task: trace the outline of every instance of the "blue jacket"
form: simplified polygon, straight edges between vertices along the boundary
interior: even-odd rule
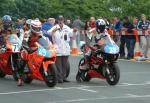
[[[120,32],[122,27],[122,25],[120,21],[116,23],[114,28],[116,32]]]
[[[53,25],[47,22],[43,24],[42,27],[42,31],[45,37],[48,37],[51,42],[52,42],[52,38],[51,35],[50,35],[46,32],[51,29],[53,26]]]

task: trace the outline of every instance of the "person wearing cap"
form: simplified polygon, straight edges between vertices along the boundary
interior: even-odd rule
[[[74,37],[72,36],[75,35],[76,30],[74,29],[72,30],[71,28],[64,24],[64,18],[61,14],[60,17],[59,15],[57,19],[58,23],[59,24],[57,24],[48,31],[48,33],[52,36],[53,44],[56,45],[56,51],[57,55],[56,53],[57,57],[56,59],[57,75],[57,79],[58,83],[68,82],[68,80],[66,78],[66,74],[68,66],[69,60],[68,62],[68,58],[70,54],[70,47],[69,45],[70,37]]]
[[[148,58],[148,51],[150,43],[149,44],[150,38],[150,36],[149,36],[147,31],[150,26],[150,20],[149,22],[146,18],[146,16],[147,15],[143,14],[141,16],[141,21],[138,22],[138,26],[137,27],[139,31],[142,31],[142,34],[140,36],[140,44],[142,52],[142,54],[140,58],[138,59],[142,60]]]

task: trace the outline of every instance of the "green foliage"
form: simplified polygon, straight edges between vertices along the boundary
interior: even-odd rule
[[[28,16],[26,17],[31,18],[36,18],[36,17],[40,18],[57,17],[57,15],[61,14],[65,16],[66,18],[75,19],[77,15],[78,16],[81,16],[81,19],[85,19],[90,17],[93,16],[97,17],[97,18],[101,16],[106,16],[110,18],[116,16],[121,17],[126,16],[126,15],[131,17],[136,16],[138,17],[143,13],[150,16],[150,0],[0,0],[0,9],[1,11],[0,16],[2,16],[6,14],[8,14],[16,18]]]

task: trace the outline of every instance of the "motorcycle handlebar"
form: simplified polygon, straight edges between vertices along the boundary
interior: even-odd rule
[[[38,49],[33,50],[30,48],[24,45],[23,44],[23,48],[26,49],[29,54],[34,52]]]

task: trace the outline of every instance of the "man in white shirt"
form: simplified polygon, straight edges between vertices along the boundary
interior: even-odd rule
[[[59,16],[58,19],[58,24],[57,24],[48,31],[48,33],[52,36],[52,40],[54,44],[55,46],[56,44],[56,50],[57,56],[56,61],[57,73],[57,77],[58,83],[68,82],[68,80],[66,78],[66,74],[68,66],[69,60],[68,62],[68,58],[70,54],[70,47],[69,43],[70,41],[70,37],[74,36],[76,31],[75,29],[73,30],[66,25],[64,23],[64,18],[63,16]]]

